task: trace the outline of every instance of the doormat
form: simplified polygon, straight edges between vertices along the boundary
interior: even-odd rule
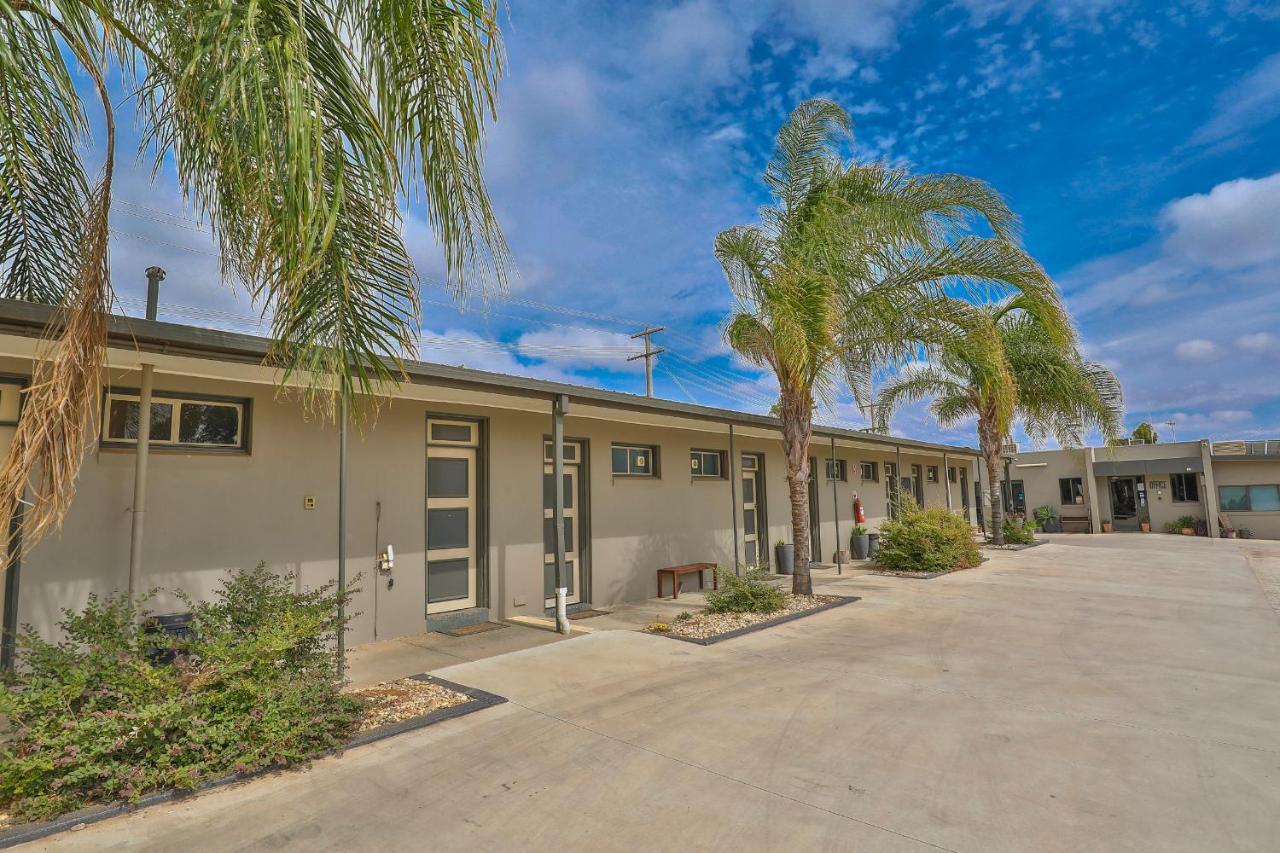
[[[504,625],[491,622],[482,622],[438,631],[437,632],[448,636],[459,637],[463,637],[486,632],[507,627]]]
[[[591,618],[604,615],[608,615],[609,611],[590,609],[567,614],[568,618],[573,621]]]

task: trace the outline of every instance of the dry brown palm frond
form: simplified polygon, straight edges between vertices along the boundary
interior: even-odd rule
[[[85,450],[97,435],[97,414],[105,352],[107,315],[111,294],[108,272],[108,211],[110,195],[110,172],[90,196],[80,263],[63,305],[51,321],[36,352],[30,388],[26,389],[23,410],[0,475],[0,511],[6,519],[18,510],[28,487],[32,490],[16,536],[11,538],[5,569],[51,530],[60,527],[75,494],[75,482]]]

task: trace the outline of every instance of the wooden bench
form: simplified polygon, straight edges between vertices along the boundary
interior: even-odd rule
[[[704,590],[704,572],[710,570],[713,575],[713,589],[718,590],[718,579],[713,571],[717,568],[717,564],[704,562],[705,563],[695,563],[672,567],[657,569],[658,597],[663,598],[663,574],[671,576],[673,591],[673,600],[678,599],[680,588],[680,577],[689,574],[697,574],[699,581],[699,588]]]
[[[1060,519],[1061,530],[1065,533],[1091,533],[1090,516],[1062,516]]]

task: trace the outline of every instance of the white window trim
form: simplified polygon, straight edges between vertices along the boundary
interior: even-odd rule
[[[839,458],[828,458],[824,458],[824,467],[825,479],[828,481],[847,482],[848,476],[847,461]],[[836,469],[833,477],[832,467],[833,463]]]
[[[691,477],[700,480],[720,480],[727,479],[725,471],[727,454],[725,451],[701,449],[691,449],[690,453],[691,467]],[[693,462],[706,456],[714,456],[718,458],[719,464],[719,472],[714,474],[704,473],[702,469],[693,467]]]
[[[169,436],[165,439],[152,434],[149,442],[152,447],[198,450],[233,451],[247,451],[246,434],[246,421],[249,406],[247,400],[192,396],[180,396],[164,393],[153,393],[152,405],[159,403],[171,405],[174,409],[171,419]],[[181,409],[184,404],[224,406],[236,409],[238,413],[236,433],[234,443],[183,442],[178,439],[181,419]],[[137,444],[137,438],[119,437],[109,435],[111,404],[115,401],[141,403],[139,393],[108,391],[104,396],[101,442],[104,446],[131,447]],[[139,411],[140,420],[143,413]]]

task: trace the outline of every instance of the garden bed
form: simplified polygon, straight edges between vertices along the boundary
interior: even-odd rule
[[[780,609],[763,613],[716,613],[702,611],[664,625],[666,631],[658,627],[661,623],[649,626],[646,632],[701,645],[708,645],[812,615],[859,600],[857,596],[833,596],[829,595],[799,596],[787,594],[783,605]]]
[[[875,566],[871,574],[878,576],[897,577],[916,579],[931,579],[978,567],[962,566],[936,572],[897,570]],[[983,557],[980,562],[986,562],[989,558]]]
[[[982,543],[980,547],[986,550],[1007,551],[1020,551],[1039,546],[1043,544],[1047,544],[1047,540],[1042,540],[1038,539],[1030,543],[1007,543],[1000,545],[996,545],[988,541]]]
[[[503,697],[425,674],[421,674],[352,691],[352,695],[365,699],[369,704],[358,725],[356,734],[341,747],[324,754],[333,754],[507,702]],[[286,767],[269,767],[247,773],[233,773],[207,782],[191,790],[157,790],[143,796],[135,803],[115,802],[92,806],[50,820],[10,825],[6,814],[0,813],[0,848],[8,848],[144,808],[190,797],[211,789],[290,769]]]

